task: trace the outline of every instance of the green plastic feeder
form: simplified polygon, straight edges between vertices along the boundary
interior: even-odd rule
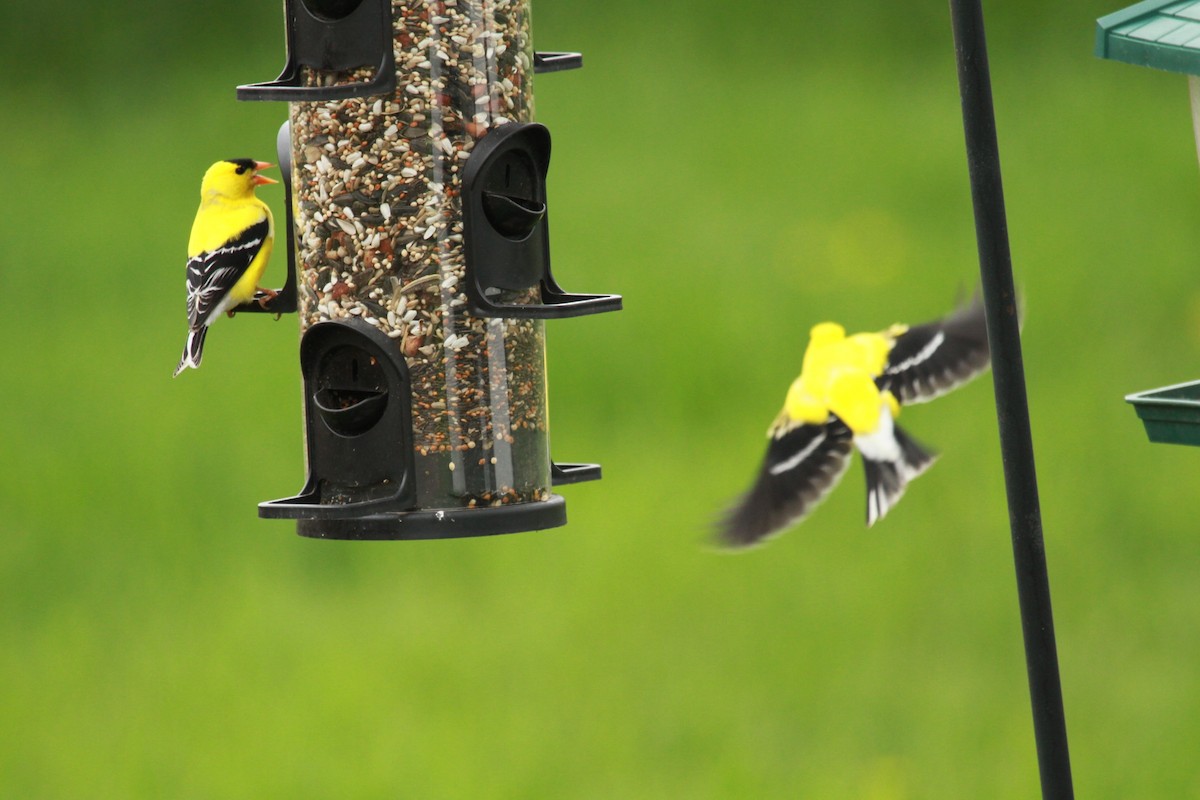
[[[1145,427],[1150,442],[1181,444],[1200,446],[1200,380],[1131,394],[1124,399],[1134,406]]]
[[[1188,75],[1189,91],[1197,150],[1200,156],[1200,0],[1169,1],[1147,0],[1101,18],[1097,22],[1095,53],[1100,57],[1184,74]]]
[[[1192,0],[1179,1],[1147,0],[1101,18],[1097,21],[1096,56],[1195,76],[1200,74],[1200,1]]]
[[[1095,53],[1099,57],[1188,75],[1193,125],[1198,155],[1200,155],[1200,0],[1147,0],[1100,18],[1097,22]],[[1200,445],[1200,380],[1131,394],[1126,397],[1142,420],[1151,442]]]

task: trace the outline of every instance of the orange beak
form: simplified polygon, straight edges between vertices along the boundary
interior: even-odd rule
[[[279,181],[268,177],[257,174],[255,174],[253,178],[253,184],[258,185],[275,184]],[[255,168],[256,172],[276,166],[270,162],[255,161]]]

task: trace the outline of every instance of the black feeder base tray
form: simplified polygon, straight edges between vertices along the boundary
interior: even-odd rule
[[[334,519],[297,519],[297,534],[311,538],[350,540],[420,540],[457,538],[496,535],[553,528],[566,524],[565,500],[559,495],[551,495],[548,500],[485,508],[428,509],[400,512],[388,512],[354,518]]]
[[[1200,380],[1149,390],[1128,395],[1125,399],[1132,405],[1143,422],[1150,442],[1200,446]]]

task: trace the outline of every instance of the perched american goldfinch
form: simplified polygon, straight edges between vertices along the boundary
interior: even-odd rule
[[[733,547],[751,546],[801,520],[835,487],[849,464],[853,444],[863,456],[867,487],[867,525],[872,526],[901,498],[908,483],[927,469],[935,458],[895,424],[902,405],[927,402],[967,382],[990,365],[983,305],[978,299],[944,319],[913,327],[897,324],[881,332],[849,335],[841,325],[826,321],[813,327],[799,377],[791,384],[783,408],[768,430],[769,444],[759,473],[751,489],[726,513],[718,534],[721,544]]]
[[[249,159],[232,159],[216,162],[205,172],[201,187],[201,200],[190,235],[186,271],[187,302],[189,329],[182,357],[174,373],[177,377],[186,367],[197,368],[201,363],[204,341],[208,326],[224,312],[231,314],[237,306],[259,296],[260,305],[275,296],[275,292],[258,287],[273,248],[273,219],[269,207],[254,195],[255,186],[278,182],[257,173],[273,164]]]

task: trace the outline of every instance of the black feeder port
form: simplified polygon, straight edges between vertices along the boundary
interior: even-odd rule
[[[550,161],[551,138],[548,129],[538,123],[504,125],[479,142],[468,160],[463,180],[464,190],[465,255],[468,278],[466,289],[474,311],[484,315],[523,318],[562,318],[619,310],[623,299],[617,294],[568,294],[556,283],[550,269],[548,226],[545,183]],[[535,287],[539,287],[539,302],[514,302],[509,299]]]
[[[361,97],[391,93],[396,85],[390,4],[379,0],[289,0],[285,3],[287,59],[284,69],[275,81],[239,86],[237,98],[245,100],[284,100],[291,101]],[[302,73],[305,67],[328,75],[358,70],[364,74],[361,79],[336,82],[326,86],[305,86]]]
[[[298,495],[259,504],[260,517],[295,520],[301,536],[342,539],[420,539],[466,537],[552,528],[566,523],[565,503],[553,487],[600,478],[599,464],[552,462],[547,407],[545,320],[619,310],[620,295],[567,293],[550,271],[546,182],[550,159],[550,132],[533,121],[532,75],[580,67],[579,53],[532,51],[528,0],[514,0],[506,5],[418,0],[285,0],[287,61],[278,80],[238,87],[241,100],[287,100],[290,120],[281,132],[280,159],[289,179],[287,252],[299,323],[307,473]]]
[[[310,328],[301,341],[301,366],[304,382],[306,439],[308,443],[309,473],[304,489],[298,496],[260,504],[262,517],[298,520],[298,533],[308,537],[348,539],[426,539],[486,535],[556,527],[566,523],[564,499],[553,494],[547,501],[481,509],[419,509],[417,498],[418,475],[412,443],[411,385],[407,367],[391,340],[370,325],[356,320],[323,322]]]

